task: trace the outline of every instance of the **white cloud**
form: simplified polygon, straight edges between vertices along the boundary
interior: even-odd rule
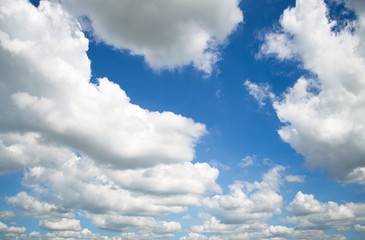
[[[3,74],[0,80],[3,86],[0,90],[2,115],[0,121],[3,131],[35,132],[39,137],[50,145],[55,144],[77,150],[104,164],[125,168],[153,166],[159,163],[181,163],[194,159],[194,147],[196,142],[206,131],[204,125],[196,123],[192,120],[170,112],[151,112],[131,103],[124,91],[117,85],[105,78],[99,79],[97,85],[90,83],[90,61],[87,56],[88,41],[80,30],[77,22],[65,13],[57,3],[41,1],[38,10],[25,0],[8,1],[2,0],[1,19],[0,44],[1,67]],[[7,167],[12,171],[29,160],[24,158]],[[1,146],[8,155],[7,159],[15,158],[16,152],[8,150],[8,146]]]
[[[355,13],[358,13],[359,20],[350,24],[336,32],[332,29],[337,23],[328,19],[328,10],[323,0],[314,0],[302,1],[298,0],[295,7],[286,9],[280,20],[281,29],[277,32],[266,34],[266,40],[261,50],[261,54],[273,55],[281,59],[291,59],[300,60],[304,68],[315,74],[312,80],[304,77],[298,80],[295,85],[286,92],[281,100],[274,99],[274,107],[280,120],[287,125],[278,130],[281,138],[292,146],[295,150],[304,155],[308,167],[320,167],[328,169],[331,176],[336,179],[347,182],[365,183],[364,158],[365,131],[363,114],[365,101],[365,70],[363,45],[365,39],[363,33],[365,28],[363,8],[354,8]],[[348,26],[354,26],[354,32]]]
[[[250,156],[247,156],[242,159],[241,160],[238,165],[242,168],[245,168],[249,166],[253,165],[256,160],[256,156],[254,155]]]
[[[88,1],[86,5],[84,1],[62,0],[61,2],[76,16],[88,17],[94,34],[100,40],[119,49],[129,50],[132,55],[141,55],[150,66],[155,69],[171,69],[193,63],[194,67],[208,74],[212,72],[213,65],[219,60],[219,46],[224,45],[228,37],[243,19],[242,13],[238,6],[239,0],[227,0],[223,2],[219,0],[202,0],[198,2],[191,0],[175,0],[167,1],[159,0],[155,1],[111,0],[102,3],[98,1]]]
[[[279,213],[281,211],[282,197],[277,193],[281,184],[281,178],[279,174],[284,168],[280,166],[273,168],[263,176],[263,181],[251,183],[238,181],[229,186],[230,193],[226,195],[216,195],[210,198],[206,198],[204,201],[204,207],[206,211],[212,214],[219,219],[222,223],[233,224],[243,223],[257,220],[262,221],[268,219],[275,213]]]
[[[157,216],[172,213],[179,213],[185,211],[187,206],[199,206],[201,197],[209,193],[216,191],[221,192],[215,181],[218,176],[217,170],[204,163],[198,163],[194,164],[188,163],[182,165],[162,166],[157,166],[153,168],[141,170],[114,170],[102,168],[94,165],[93,162],[85,158],[76,158],[74,157],[53,168],[35,167],[29,169],[26,173],[23,181],[26,186],[38,189],[41,185],[45,190],[41,189],[37,191],[49,191],[57,193],[57,197],[59,204],[66,208],[84,210],[93,213],[120,213],[131,215]],[[171,172],[181,173],[180,179],[176,174],[176,180]],[[131,179],[131,177],[140,177],[140,179]],[[150,182],[158,186],[151,186]]]
[[[217,169],[211,167],[205,163],[199,163],[193,164],[189,162],[183,164],[167,165],[159,165],[153,168],[138,170],[114,171],[109,171],[108,174],[118,185],[128,189],[137,190],[145,192],[152,192],[156,194],[206,194],[210,192],[220,192],[221,190],[219,186],[215,183],[219,173]]]
[[[333,230],[342,231],[350,229],[353,225],[365,223],[365,203],[354,203],[350,202],[345,204],[339,204],[333,201],[325,202],[321,202],[315,199],[313,195],[309,195],[298,192],[293,201],[289,205],[288,210],[292,212],[295,216],[291,217],[287,217],[286,221],[297,224],[297,229],[320,230],[332,229]]]
[[[319,201],[315,199],[313,195],[311,195],[303,194],[302,192],[298,192],[295,197],[295,198],[290,204],[288,209],[296,215],[305,215],[322,212],[324,210],[322,205]]]
[[[125,223],[131,225],[131,235],[138,239],[151,239],[161,237],[173,238],[174,234],[181,226],[171,222],[158,221],[154,218],[173,213],[181,213],[191,206],[200,206],[202,197],[212,193],[218,193],[222,190],[216,183],[219,171],[205,163],[193,163],[195,144],[206,131],[205,126],[185,117],[169,112],[152,112],[131,103],[125,92],[117,85],[105,78],[99,79],[97,84],[91,83],[90,62],[86,54],[88,47],[88,40],[81,31],[78,22],[64,11],[61,5],[52,1],[41,1],[38,9],[25,0],[0,0],[0,68],[2,73],[0,79],[0,107],[2,111],[0,119],[0,172],[15,171],[25,168],[23,183],[32,193],[21,192],[6,198],[7,203],[19,209],[22,214],[39,219],[39,226],[52,232],[45,234],[44,238],[66,239],[100,238],[100,236],[82,228],[70,209],[78,210],[90,218],[96,214],[106,216],[104,223],[96,226],[107,229],[112,229],[118,226],[109,219],[115,215],[129,216]],[[154,222],[153,226],[139,226],[136,233],[132,223],[139,218]],[[154,227],[152,235],[146,232]]]
[[[274,237],[288,237],[292,235],[296,231],[292,228],[290,228],[283,226],[273,226],[273,225],[269,227],[269,233]]]
[[[285,178],[286,181],[288,182],[303,183],[305,180],[305,176],[291,175],[287,175]]]
[[[201,234],[197,233],[190,232],[187,236],[181,237],[180,240],[208,240],[208,237],[205,236]]]
[[[0,234],[9,233],[23,233],[27,230],[23,227],[18,227],[8,226],[5,224],[1,222],[0,223]]]
[[[92,221],[98,228],[120,232],[127,232],[134,229],[140,230],[142,234],[146,233],[158,235],[172,234],[172,237],[178,231],[182,230],[181,224],[177,222],[157,221],[151,217],[124,216],[118,215],[93,215],[89,216]]]
[[[258,103],[260,107],[262,107],[266,105],[266,100],[274,100],[275,98],[274,94],[272,93],[269,85],[267,84],[262,84],[258,85],[248,80],[247,79],[244,83],[244,85],[247,89],[249,93]]]
[[[18,133],[0,133],[0,173],[19,170],[25,167],[30,167],[40,165],[49,166],[53,165],[58,162],[62,162],[64,158],[65,159],[71,158],[74,155],[70,151],[64,148],[46,144],[42,137],[39,133],[31,132],[22,134]]]
[[[354,229],[359,232],[365,232],[365,226],[364,225],[356,224],[355,226],[354,224]]]
[[[21,210],[25,215],[42,218],[45,217],[73,217],[72,213],[54,204],[49,203],[44,201],[40,201],[29,195],[25,192],[20,192],[16,195],[11,197],[7,197],[6,202]]]
[[[10,211],[1,211],[0,214],[0,219],[9,219],[14,218],[15,215],[14,212]]]
[[[39,226],[45,229],[50,230],[64,231],[68,230],[75,231],[81,230],[80,221],[76,219],[60,218],[62,219],[56,220],[45,220],[47,219],[42,220],[39,222]]]

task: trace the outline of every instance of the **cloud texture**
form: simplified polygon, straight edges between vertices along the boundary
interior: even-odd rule
[[[142,55],[154,69],[173,68],[192,63],[197,68],[209,74],[219,55],[216,47],[226,41],[228,36],[243,18],[237,1],[164,1],[165,12],[160,12],[162,1],[106,1],[101,9],[96,1],[89,1],[86,7],[82,1],[41,1],[38,9],[26,0],[0,0],[0,156],[0,174],[22,171],[22,190],[3,198],[10,210],[0,209],[0,239],[100,239],[107,240],[179,238],[183,240],[196,239],[344,239],[340,232],[350,229],[363,233],[365,224],[364,204],[349,202],[344,204],[316,199],[314,195],[295,190],[289,201],[285,201],[283,191],[285,184],[302,184],[304,176],[286,175],[286,166],[272,165],[258,181],[238,178],[226,190],[218,184],[219,170],[195,158],[195,146],[207,131],[205,125],[175,113],[150,111],[132,103],[121,87],[107,78],[92,79],[89,59],[87,53],[89,42],[82,31],[76,16],[88,16],[96,37],[117,48],[130,50],[132,54]],[[357,89],[362,83],[362,78],[358,76],[363,64],[355,48],[361,48],[360,37],[355,34],[362,30],[360,22],[355,33],[351,33],[346,29],[334,34],[326,15],[326,7],[320,0],[298,1],[296,8],[286,10],[281,21],[283,32],[269,34],[261,53],[274,54],[283,58],[299,57],[307,67],[319,76],[311,80],[302,77],[279,101],[271,92],[268,85],[258,86],[248,80],[244,84],[263,107],[268,98],[272,100],[280,118],[289,125],[280,130],[281,137],[309,159],[309,165],[328,167],[333,175],[341,180],[363,182],[363,151],[355,144],[361,144],[363,133],[359,113],[362,108],[363,91]],[[294,27],[299,24],[310,30],[314,24],[306,26],[308,12],[312,13],[319,24],[318,38],[326,37],[330,50],[340,44],[347,49],[346,55],[355,65],[347,71],[345,66],[333,72],[326,72],[330,67],[320,61],[322,72],[309,63],[323,55],[317,54],[317,42],[299,34],[303,29]],[[18,216],[34,219],[43,232],[37,232],[15,224]],[[325,150],[337,150],[333,158],[317,159],[320,153],[311,142],[322,145]],[[239,164],[244,170],[254,168],[257,161],[255,155],[244,157]],[[103,236],[88,229],[86,225],[113,233],[115,237]],[[345,161],[341,161],[350,149],[356,153]],[[352,78],[351,85],[344,81],[339,73]],[[299,48],[294,51],[290,47],[296,39]],[[287,37],[289,29],[300,37]],[[357,138],[347,142],[350,133]],[[330,166],[335,161],[342,169]],[[355,8],[356,2],[349,2],[349,7]],[[305,114],[312,114],[309,124]],[[135,11],[124,11],[126,5]],[[295,111],[299,105],[304,114]],[[332,54],[345,54],[340,49]],[[340,109],[334,116],[332,109]],[[327,121],[334,121],[335,129]],[[281,52],[283,42],[286,50]]]
[[[364,9],[355,7],[361,3],[354,1],[345,1],[357,14],[357,20],[349,19],[344,26],[329,18],[329,11],[323,0],[298,1],[295,7],[286,9],[280,19],[280,30],[266,35],[264,44],[261,49],[261,53],[275,56],[281,60],[293,60],[300,61],[303,67],[313,73],[312,77],[304,76],[297,80],[294,86],[284,93],[281,99],[274,100],[274,107],[280,120],[286,125],[279,130],[280,137],[305,157],[307,165],[312,168],[317,167],[328,169],[331,176],[336,179],[347,182],[365,183],[365,127],[363,115],[365,102],[365,71],[363,44],[364,44]]]
[[[181,1],[177,0],[165,1],[161,0],[155,1],[144,0],[136,2],[132,0],[109,0],[105,2],[95,1],[75,1],[64,0],[60,1],[76,16],[88,17],[93,32],[97,38],[119,49],[127,50],[134,55],[141,55],[150,66],[155,69],[172,69],[193,63],[194,67],[210,75],[214,65],[219,59],[219,47],[224,44],[227,38],[236,28],[243,19],[242,13],[238,6],[239,0],[229,0],[225,1],[215,0],[203,0],[198,3],[193,0]]]

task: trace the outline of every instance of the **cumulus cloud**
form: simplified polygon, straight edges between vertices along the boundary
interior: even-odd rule
[[[204,212],[199,215],[203,222],[201,225],[195,225],[191,227],[191,233],[181,239],[253,239],[266,237],[270,235],[266,221],[271,218],[274,214],[278,214],[281,212],[282,198],[279,192],[282,181],[280,175],[285,168],[278,166],[271,169],[263,175],[261,182],[251,182],[237,181],[233,184],[229,186],[230,190],[228,194],[221,194],[205,198],[203,207]]]
[[[365,203],[354,203],[350,202],[345,204],[340,204],[331,201],[327,202],[321,202],[314,198],[314,196],[310,194],[303,194],[302,192],[298,192],[293,201],[289,205],[288,210],[290,211],[295,215],[292,217],[286,217],[288,222],[296,223],[298,229],[322,230],[329,229],[333,229],[339,231],[347,230],[356,224],[364,223],[365,217]]]
[[[280,173],[284,168],[280,166],[274,168],[263,176],[263,181],[251,183],[238,181],[229,186],[230,193],[226,195],[216,195],[210,198],[206,198],[204,201],[204,208],[218,218],[224,223],[242,223],[254,220],[261,220],[270,218],[273,213],[279,213],[282,202],[282,197],[277,193],[281,184],[281,180]]]
[[[280,120],[286,125],[279,130],[280,137],[304,156],[309,167],[320,167],[328,169],[331,176],[336,179],[347,182],[365,183],[364,165],[365,153],[363,146],[365,142],[364,121],[363,115],[365,99],[365,69],[363,48],[364,44],[364,9],[353,7],[361,4],[351,1],[344,1],[352,6],[359,19],[337,29],[333,28],[340,25],[335,21],[329,19],[328,9],[324,1],[320,0],[298,1],[295,7],[286,9],[280,19],[280,30],[267,34],[261,50],[261,54],[276,56],[278,59],[293,60],[299,60],[304,68],[313,73],[313,78],[302,77],[279,99],[274,99],[274,107]]]
[[[185,212],[189,206],[200,206],[203,196],[222,192],[216,181],[219,171],[205,163],[193,163],[195,143],[207,132],[204,125],[172,112],[153,112],[132,104],[124,91],[116,84],[105,78],[98,79],[95,84],[91,80],[90,60],[87,55],[88,41],[81,30],[79,22],[67,13],[60,4],[54,1],[41,1],[38,9],[26,0],[0,0],[0,68],[2,73],[0,77],[0,107],[2,111],[0,118],[0,173],[25,169],[23,183],[28,190],[6,198],[6,202],[19,210],[22,214],[39,219],[39,226],[52,232],[40,236],[45,238],[71,239],[100,238],[101,236],[81,227],[80,220],[76,219],[73,210],[77,210],[93,221],[97,227],[114,230],[124,223],[130,225],[130,236],[124,235],[122,239],[150,239],[162,237],[171,238],[181,227],[177,222],[157,221],[157,217]],[[144,226],[133,225],[139,219],[151,224]],[[114,219],[118,214],[127,217],[123,219]],[[35,232],[33,238],[40,235]]]
[[[2,0],[0,41],[1,45],[1,68],[5,70],[1,78],[1,103],[2,114],[0,121],[3,132],[19,131],[23,133],[34,132],[44,141],[71,148],[92,157],[97,161],[122,168],[153,166],[159,163],[179,163],[192,160],[194,156],[194,146],[198,139],[206,132],[205,126],[185,117],[169,112],[151,112],[131,103],[125,92],[117,85],[105,78],[99,79],[97,84],[90,83],[90,61],[87,56],[88,42],[76,21],[72,18],[56,3],[41,1],[38,10],[25,0],[10,1]],[[0,147],[4,149],[5,159],[17,158],[20,153],[12,146],[17,144],[13,138],[13,145],[1,143]],[[20,158],[6,167],[11,170],[23,165],[20,161],[24,162],[28,160]]]
[[[61,0],[62,4],[68,8],[73,15],[88,18],[91,25],[85,28],[92,28],[92,32],[100,40],[119,49],[127,50],[133,55],[141,55],[150,66],[155,69],[170,69],[190,64],[209,75],[212,71],[213,66],[219,59],[219,47],[224,44],[229,36],[243,19],[242,13],[238,6],[239,0],[228,0],[223,2],[219,0],[205,0],[197,2],[192,0],[183,1],[179,0],[165,1],[160,0],[156,1],[110,0],[102,3],[98,1],[77,1]]]
[[[71,217],[74,215],[70,212],[66,211],[58,206],[44,201],[40,201],[31,196],[25,192],[20,192],[16,195],[11,197],[7,197],[6,200],[7,202],[17,208],[23,212],[23,214],[35,217],[43,218],[44,217]]]
[[[181,224],[177,222],[157,221],[154,218],[150,217],[123,216],[117,215],[93,215],[89,217],[92,221],[98,228],[103,229],[126,233],[127,232],[133,230],[139,235],[161,236],[162,237],[169,238],[174,237],[175,233],[182,230]]]
[[[0,232],[1,234],[6,233],[23,233],[27,230],[23,227],[18,227],[8,226],[5,224],[1,222],[0,223]]]
[[[39,226],[45,229],[50,230],[56,230],[60,231],[61,230],[63,231],[72,230],[74,231],[81,230],[80,221],[76,219],[71,219],[63,218],[59,220],[42,220],[39,222]]]
[[[116,213],[130,215],[156,216],[163,215],[170,213],[179,213],[185,211],[187,206],[198,206],[200,203],[200,198],[214,190],[219,192],[221,190],[215,182],[217,176],[217,170],[212,168],[205,164],[190,164],[178,166],[166,167],[156,166],[158,167],[142,170],[115,170],[107,169],[96,166],[88,159],[75,157],[66,161],[57,167],[53,168],[38,167],[30,168],[26,173],[24,179],[24,184],[30,188],[34,188],[40,192],[44,192],[50,190],[57,193],[60,205],[66,208],[75,209],[81,209],[93,213]],[[177,189],[176,180],[170,171],[176,171],[185,171],[185,179],[181,177],[181,182],[186,182],[185,186],[180,183],[180,190]],[[151,187],[140,185],[147,182],[149,180],[160,186]],[[128,179],[132,176],[141,176],[141,179]],[[206,175],[203,176],[198,173],[204,170]],[[145,175],[142,177],[141,171]],[[156,175],[156,179],[151,177]],[[41,185],[44,189],[39,189]],[[166,185],[166,189],[162,188]]]

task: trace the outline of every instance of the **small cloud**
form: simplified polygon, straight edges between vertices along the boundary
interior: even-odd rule
[[[270,88],[269,84],[265,83],[266,84],[261,84],[257,85],[257,84],[252,82],[248,80],[247,79],[244,83],[244,85],[248,91],[251,96],[257,101],[260,107],[262,107],[266,105],[266,100],[273,100],[275,99],[275,95],[271,92],[271,88]]]
[[[231,168],[231,167],[216,160],[213,160],[209,162],[210,165],[215,168],[221,169],[225,171],[230,170]]]
[[[183,218],[181,219],[186,220],[191,220],[192,218],[190,214],[187,214],[181,217]]]
[[[215,91],[215,97],[219,99],[223,97],[224,96],[222,92],[222,90],[218,89]]]
[[[249,166],[253,165],[254,161],[256,160],[256,156],[254,155],[250,156],[247,156],[242,159],[241,160],[239,164],[238,164],[241,168],[245,168]]]
[[[10,219],[15,217],[14,213],[11,211],[1,211],[0,214],[0,219]]]
[[[285,177],[285,179],[287,182],[302,183],[305,181],[305,176],[291,175],[289,175]]]
[[[354,229],[359,232],[365,232],[365,225],[356,224],[355,226],[354,224]]]

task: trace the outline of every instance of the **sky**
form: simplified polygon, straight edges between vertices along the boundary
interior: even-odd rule
[[[0,0],[0,239],[92,239],[115,240],[153,239],[204,240],[259,239],[348,239],[361,240],[365,235],[365,2],[361,0],[166,0],[88,0]]]

